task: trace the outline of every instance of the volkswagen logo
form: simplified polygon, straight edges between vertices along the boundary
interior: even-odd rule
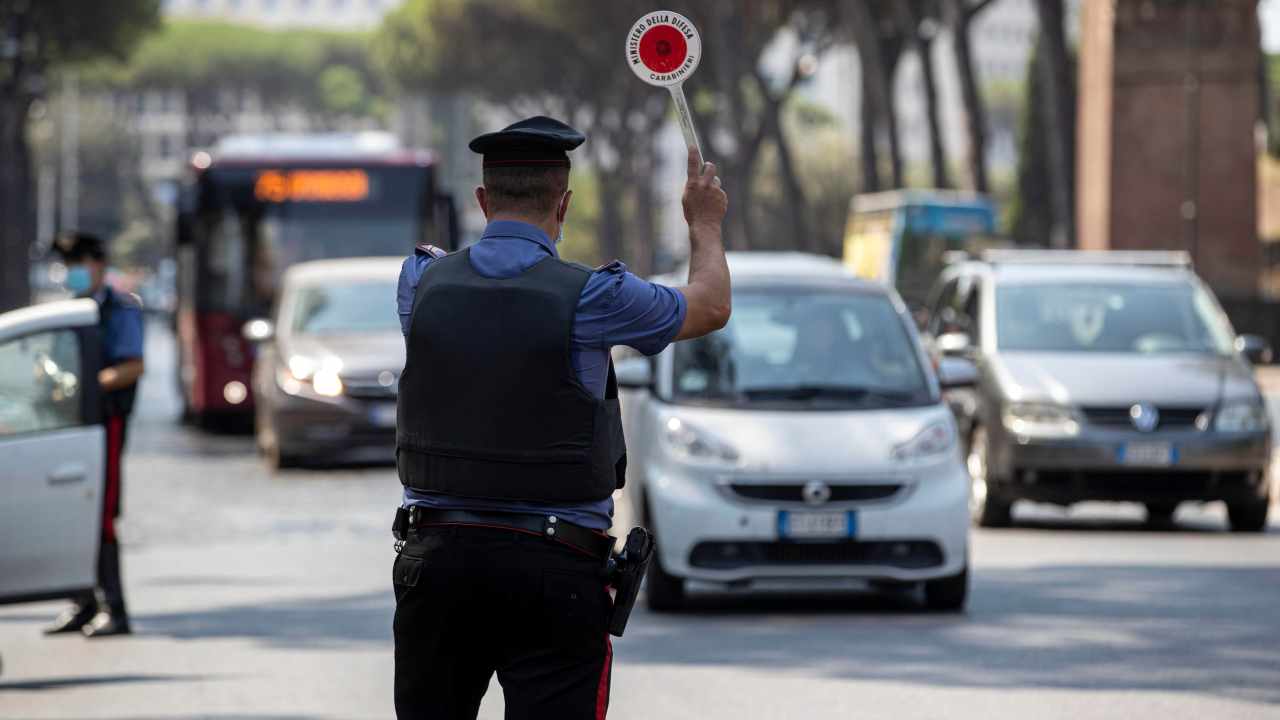
[[[1151,432],[1156,428],[1159,422],[1159,411],[1154,407],[1144,403],[1139,403],[1132,406],[1129,411],[1130,418],[1135,428],[1142,432]]]
[[[824,504],[831,498],[832,492],[830,487],[825,483],[817,481],[813,481],[806,484],[802,490],[802,495],[805,503],[815,506]]]

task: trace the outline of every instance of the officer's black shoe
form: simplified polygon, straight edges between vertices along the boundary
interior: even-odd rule
[[[127,616],[122,614],[117,615],[107,611],[103,611],[95,615],[91,621],[82,628],[82,632],[86,638],[97,638],[131,634],[131,629]]]
[[[77,604],[67,609],[50,625],[44,629],[43,634],[49,635],[79,632],[93,619],[97,611],[96,607],[92,605],[81,605]]]

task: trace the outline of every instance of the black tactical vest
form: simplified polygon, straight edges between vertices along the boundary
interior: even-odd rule
[[[433,261],[422,277],[415,296],[407,342],[407,357],[398,392],[397,465],[401,482],[409,488],[469,497],[566,502],[585,502],[605,499],[623,484],[626,459],[615,379],[611,362],[604,400],[596,398],[581,384],[571,364],[570,348],[576,307],[591,271],[550,257],[512,278],[485,278],[473,270],[467,249]]]
[[[131,297],[121,295],[108,287],[104,298],[99,307],[99,346],[101,350],[101,367],[106,368],[111,360],[108,356],[110,344],[107,339],[111,315],[116,312],[126,303],[137,303]],[[131,414],[134,405],[137,389],[137,382],[127,387],[101,393],[103,417],[127,416]]]

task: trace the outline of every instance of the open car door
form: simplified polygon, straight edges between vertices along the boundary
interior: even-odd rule
[[[68,597],[95,586],[96,567],[103,499],[105,440],[100,415],[99,385],[98,306],[91,298],[41,304],[0,315],[0,604]]]

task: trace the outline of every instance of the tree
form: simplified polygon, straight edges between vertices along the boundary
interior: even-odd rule
[[[904,44],[901,27],[894,17],[894,0],[847,0],[837,4],[858,52],[861,68],[862,95],[861,100],[861,150],[863,166],[862,192],[873,192],[886,189],[881,177],[879,145],[887,144],[890,167],[890,187],[899,188],[906,185],[898,127],[898,119],[893,92],[898,64]]]
[[[159,24],[159,0],[116,0],[110,3],[87,3],[80,0],[0,0],[0,311],[27,304],[30,300],[29,267],[33,242],[45,242],[48,238],[34,238],[31,156],[27,135],[28,120],[33,104],[45,95],[50,75],[67,64],[103,57],[125,58],[141,37]]]
[[[895,17],[901,33],[920,63],[922,79],[921,88],[925,104],[930,143],[930,155],[933,186],[937,188],[951,188],[945,140],[940,125],[938,96],[932,61],[932,44],[936,34],[940,9],[936,0],[902,0],[893,4]]]
[[[973,20],[992,4],[993,0],[945,0],[944,18],[951,31],[953,56],[959,78],[969,140],[968,144],[969,161],[974,189],[981,193],[987,193],[991,190],[986,161],[986,148],[987,128],[986,107],[980,90],[981,86],[976,67],[972,59],[970,30]]]
[[[1042,69],[1049,59],[1041,49],[1044,42],[1038,42],[1032,55],[1027,75],[1026,100],[1023,105],[1016,196],[1010,210],[1012,234],[1019,244],[1060,247],[1055,244],[1056,233],[1061,232],[1060,199],[1055,197],[1059,185],[1052,170],[1054,133],[1067,132],[1068,146],[1062,151],[1071,159],[1075,151],[1075,111],[1074,92],[1069,97],[1067,117],[1049,119],[1042,109],[1048,103],[1047,73]],[[1068,78],[1073,86],[1076,73],[1074,59],[1068,57]],[[1073,183],[1074,169],[1072,165],[1068,181]]]
[[[1046,134],[1048,169],[1052,212],[1051,247],[1067,248],[1075,246],[1074,189],[1074,120],[1076,110],[1073,73],[1065,39],[1065,10],[1063,0],[1035,0],[1040,24],[1040,41],[1036,51],[1043,56],[1038,68],[1039,80],[1043,86],[1043,102],[1038,106]]]

